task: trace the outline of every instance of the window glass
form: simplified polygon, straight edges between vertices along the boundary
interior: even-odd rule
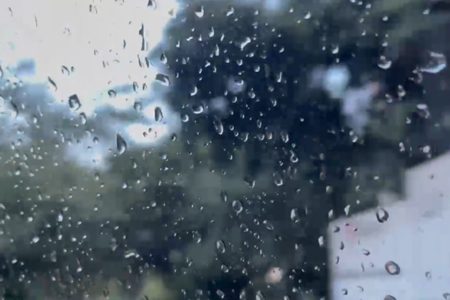
[[[445,231],[450,225],[450,99],[450,76],[447,60],[450,54],[450,2],[444,0],[66,0],[0,0],[0,299],[73,299],[148,300],[205,299],[307,300],[330,299],[450,299],[450,240]]]

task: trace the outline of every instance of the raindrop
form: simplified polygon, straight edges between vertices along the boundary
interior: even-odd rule
[[[142,103],[138,101],[136,101],[135,103],[134,101],[133,108],[138,112],[142,111]]]
[[[244,50],[244,49],[251,41],[250,37],[246,37],[242,43],[241,42],[240,47],[241,51]]]
[[[389,218],[389,214],[386,210],[382,208],[378,208],[376,212],[376,217],[378,221],[378,222],[382,223],[386,222]]]
[[[431,279],[432,277],[432,275],[430,271],[426,271],[428,272],[425,272],[425,276],[427,279]]]
[[[310,19],[312,15],[311,16],[311,12],[307,12],[304,17],[304,19],[308,20],[309,19]]]
[[[428,63],[423,66],[420,67],[420,70],[427,73],[436,74],[440,72],[446,68],[447,64],[446,58],[444,54],[434,52],[430,51],[429,54]]]
[[[289,134],[285,131],[281,131],[280,134],[281,139],[283,143],[288,143],[289,141]]]
[[[320,247],[323,247],[325,244],[325,240],[323,236],[320,236],[318,239],[318,243]]]
[[[217,242],[216,240],[216,248],[218,252],[222,254],[226,252],[225,244],[222,240],[218,240]]]
[[[125,252],[124,257],[126,258],[139,257],[138,253],[136,251],[132,250],[129,250]]]
[[[149,0],[147,6],[152,8],[155,9],[156,9],[156,1],[154,0]]]
[[[396,298],[394,296],[390,295],[386,295],[384,298],[384,300],[396,300]]]
[[[194,114],[200,114],[204,112],[204,108],[202,104],[197,104],[199,105],[192,105],[192,110]]]
[[[215,118],[213,121],[213,124],[216,131],[219,135],[222,135],[224,132],[224,127],[222,122],[219,118]]]
[[[385,70],[390,68],[392,65],[392,61],[388,59],[384,56],[380,56],[380,57],[377,64],[378,64],[378,67]]]
[[[292,210],[291,208],[290,217],[291,221],[295,223],[299,223],[300,222],[300,218],[298,209],[297,208],[293,208]]]
[[[228,196],[227,192],[223,191],[221,191],[220,194],[220,196],[222,200],[224,203],[228,202]]]
[[[265,300],[265,298],[262,293],[261,291],[257,291],[256,295],[255,296],[255,300]]]
[[[156,74],[155,79],[156,80],[160,83],[165,86],[169,86],[170,85],[170,81],[169,76],[166,75],[161,73],[157,73],[159,74]]]
[[[388,274],[392,275],[396,275],[400,274],[400,268],[398,264],[392,261],[388,261],[385,265],[385,270],[386,270]]]
[[[48,80],[49,82],[53,87],[55,91],[57,90],[57,86],[54,80],[50,77],[48,77]]]
[[[446,300],[450,300],[450,293],[444,293],[443,296],[444,299]]]
[[[240,214],[243,210],[243,206],[241,202],[238,200],[234,200],[232,203],[232,207],[236,213],[236,214]]]
[[[344,288],[343,290],[342,288],[342,295],[348,295],[348,290]]]
[[[217,290],[216,292],[217,296],[221,299],[224,299],[225,297],[225,293],[221,290]]]
[[[109,91],[108,89],[108,93],[107,91],[109,97],[113,98],[117,96],[117,92],[115,90],[111,89]]]
[[[163,118],[163,114],[161,108],[157,106],[154,111],[154,117],[156,122],[160,122]]]
[[[202,18],[204,15],[204,8],[205,7],[201,6],[199,7],[195,10],[195,14],[198,18]]]
[[[368,256],[370,255],[370,251],[366,249],[363,249],[362,251],[363,255]]]
[[[117,134],[116,137],[116,142],[117,150],[119,154],[120,155],[124,153],[127,149],[127,144],[126,142],[120,134]]]
[[[194,86],[192,91],[190,92],[190,96],[195,96],[198,92],[198,88],[195,86]]]
[[[76,94],[69,96],[69,101],[68,99],[69,105],[69,107],[74,111],[78,110],[81,106],[80,100]]]
[[[169,61],[168,60],[164,52],[163,52],[160,57],[160,61],[164,64],[165,64]]]

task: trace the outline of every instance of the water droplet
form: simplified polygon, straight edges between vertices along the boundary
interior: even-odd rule
[[[234,200],[232,203],[232,207],[236,213],[236,214],[240,214],[243,210],[243,206],[241,202],[238,200]]]
[[[447,64],[446,58],[444,54],[439,53],[430,51],[428,54],[429,55],[428,60],[428,61],[425,65],[420,67],[420,70],[427,73],[436,74],[440,72],[446,68]]]
[[[192,106],[192,110],[194,114],[200,114],[204,112],[204,106],[201,104],[197,104],[199,105],[194,105]]]
[[[216,248],[218,252],[222,254],[226,252],[225,244],[222,240],[218,240],[217,242],[216,240]]]
[[[216,290],[216,292],[217,296],[221,299],[224,299],[225,297],[225,293],[221,290],[220,289]]]
[[[48,77],[48,80],[51,85],[52,85],[55,91],[58,89],[55,81],[50,77]]]
[[[138,253],[134,250],[127,250],[124,255],[125,258],[139,257]]]
[[[109,97],[113,98],[117,96],[117,92],[115,90],[111,89],[109,91],[108,89],[108,93],[107,91]]]
[[[255,296],[255,300],[265,300],[265,298],[262,293],[261,291],[257,291],[256,295]]]
[[[289,134],[285,131],[281,131],[280,134],[281,139],[283,143],[288,143],[289,141]]]
[[[156,9],[156,1],[154,0],[149,0],[147,6],[152,8],[155,9]]]
[[[378,222],[383,223],[389,219],[389,214],[386,210],[382,208],[378,208],[376,212],[376,217],[378,221]]]
[[[363,249],[362,251],[363,255],[368,256],[370,255],[370,251],[366,249]]]
[[[205,7],[201,6],[199,7],[195,10],[195,14],[198,18],[202,18],[204,15],[204,8]]]
[[[425,272],[425,277],[430,280],[432,277],[432,275],[430,271],[426,271],[428,272]]]
[[[294,209],[291,209],[290,213],[290,217],[291,221],[295,223],[299,223],[300,222],[300,218],[298,209],[296,208],[292,208]]]
[[[318,239],[318,243],[320,247],[323,247],[325,244],[325,240],[323,236],[320,236]]]
[[[450,300],[450,293],[444,293],[443,296],[444,299],[446,300]]]
[[[142,111],[142,103],[138,101],[136,101],[135,103],[134,101],[133,108],[138,112]]]
[[[169,76],[166,75],[161,73],[157,73],[159,74],[156,74],[155,79],[156,80],[160,83],[165,86],[169,86],[170,84],[170,80]]]
[[[396,300],[396,298],[394,296],[390,295],[386,295],[384,298],[384,300]]]
[[[120,155],[124,153],[127,149],[127,144],[126,142],[120,134],[117,134],[116,137],[116,144],[117,150],[119,154]]]
[[[388,59],[384,56],[380,56],[380,57],[377,64],[378,64],[378,67],[385,70],[389,69],[392,65],[392,61]]]
[[[250,44],[251,40],[250,37],[246,37],[242,43],[241,41],[240,47],[241,51],[244,50],[245,47],[249,44]]]
[[[388,274],[392,275],[396,275],[400,274],[400,268],[398,264],[392,261],[388,261],[385,265],[385,269]]]
[[[163,52],[160,57],[160,61],[164,64],[167,64],[168,60],[164,52]]]
[[[154,111],[154,117],[156,122],[160,122],[163,118],[163,114],[161,108],[157,106]]]
[[[75,94],[70,96],[69,95],[68,104],[69,102],[69,107],[74,111],[78,110],[81,106],[81,103],[77,95]]]
[[[215,118],[213,121],[213,124],[216,131],[219,135],[222,135],[224,132],[224,127],[222,122],[219,118]]]
[[[194,86],[191,92],[190,91],[190,96],[194,96],[198,93],[198,89],[197,86]]]
[[[344,288],[343,290],[342,288],[342,295],[348,295],[348,290]]]
[[[310,19],[312,15],[311,12],[307,12],[304,17],[304,19],[308,20],[309,19]]]

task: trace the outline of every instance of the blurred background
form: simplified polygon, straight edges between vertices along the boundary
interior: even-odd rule
[[[450,54],[450,1],[444,0],[0,0],[0,238],[0,299],[127,299],[152,300],[201,299],[311,300],[326,299],[450,299],[450,237],[445,233],[450,223],[450,98],[450,72],[446,62]]]

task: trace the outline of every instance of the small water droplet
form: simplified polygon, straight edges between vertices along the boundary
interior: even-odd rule
[[[389,69],[392,65],[392,61],[388,59],[384,56],[382,54],[379,59],[377,65],[378,63],[378,67],[385,70]]]
[[[430,51],[428,54],[428,61],[425,65],[420,67],[420,70],[427,73],[436,74],[440,72],[445,69],[447,65],[447,61],[445,55],[440,53]]]
[[[196,105],[192,105],[192,110],[194,114],[200,114],[204,112],[204,106],[202,104],[198,104]]]
[[[396,300],[396,298],[394,296],[390,295],[386,295],[384,298],[384,300]]]
[[[226,252],[225,244],[222,240],[218,240],[217,242],[216,240],[216,248],[218,252],[222,254]]]
[[[428,272],[425,272],[425,277],[430,280],[432,277],[432,275],[430,271],[426,271]]]
[[[69,95],[68,104],[69,102],[69,107],[74,111],[80,109],[81,105],[81,103],[77,95],[75,94],[70,96]]]
[[[236,214],[240,214],[243,210],[243,206],[241,202],[238,200],[234,200],[232,203],[232,207],[236,213]]]
[[[127,149],[127,144],[126,142],[120,134],[117,134],[116,137],[116,144],[117,150],[119,154],[120,155],[124,153]]]
[[[134,250],[127,250],[124,255],[125,258],[139,257],[138,253]]]
[[[198,18],[202,18],[204,15],[204,8],[205,7],[201,6],[199,7],[195,10],[195,14]]]
[[[111,89],[109,91],[108,89],[108,93],[107,91],[109,97],[113,98],[117,96],[117,92],[115,90]]]
[[[169,76],[166,75],[161,73],[157,73],[159,74],[156,74],[155,79],[156,80],[160,83],[165,86],[169,86],[170,84],[170,80]]]
[[[295,223],[299,223],[300,221],[300,217],[299,212],[297,208],[292,208],[294,209],[291,209],[290,213],[290,217],[291,221]]]
[[[450,300],[450,293],[444,293],[443,296],[444,299],[446,300]]]
[[[157,106],[154,111],[154,118],[156,122],[160,122],[163,118],[163,114],[161,108]]]
[[[396,275],[400,274],[400,268],[398,264],[392,261],[388,261],[385,265],[385,269],[388,274],[392,275]]]
[[[224,127],[222,122],[219,118],[215,118],[213,121],[213,124],[216,131],[219,135],[222,135],[224,132]]]
[[[386,210],[382,208],[378,208],[376,212],[376,217],[378,221],[378,222],[382,223],[386,222],[389,218],[389,214]]]

